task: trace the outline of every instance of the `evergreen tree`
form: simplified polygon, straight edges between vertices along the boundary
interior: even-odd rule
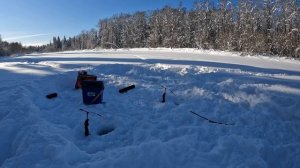
[[[163,23],[162,19],[163,19],[162,13],[158,10],[155,10],[150,16],[149,26],[150,30],[150,34],[148,40],[147,39],[148,45],[146,46],[151,47],[159,47],[163,45],[163,36],[162,31],[163,27]]]
[[[57,42],[57,38],[55,37],[53,37],[53,41],[52,46],[53,44],[53,50],[55,50],[55,52],[58,48]]]
[[[140,48],[141,47],[145,47],[146,45],[146,40],[148,36],[147,28],[146,13],[144,12],[136,12],[132,17],[133,21],[132,22],[132,38],[133,46],[131,47],[136,47]]]
[[[57,44],[56,48],[58,51],[62,49],[62,43],[59,36],[57,38]]]
[[[4,56],[4,52],[2,38],[0,34],[0,56]]]
[[[64,35],[62,42],[62,50],[67,50],[68,48],[68,43],[66,38]]]

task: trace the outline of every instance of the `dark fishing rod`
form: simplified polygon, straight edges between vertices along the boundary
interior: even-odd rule
[[[176,96],[176,95],[173,91],[162,85],[160,86],[164,89],[167,89],[173,94]]]
[[[87,113],[89,113],[94,114],[100,117],[104,118],[105,117],[100,114],[94,112],[90,112],[83,109],[81,109],[79,110]]]
[[[86,112],[86,119],[84,123],[84,129],[85,131],[84,132],[85,136],[89,136],[90,135],[89,126],[90,125],[89,122],[89,113],[96,115],[102,118],[104,117],[100,114],[94,112],[90,112],[86,110],[82,109],[80,109],[80,111],[85,112]]]
[[[195,116],[199,116],[198,117],[208,121],[210,123],[222,125],[231,126],[235,124],[231,124],[219,122],[211,120],[203,116],[202,116],[195,112],[191,111],[188,111],[191,113],[195,115]]]
[[[89,136],[90,135],[89,126],[89,120],[88,116],[89,112],[85,113],[87,114],[87,117],[84,123],[84,127],[85,133],[84,131],[85,136]]]
[[[160,102],[165,103],[166,101],[166,89],[165,87],[164,92],[162,96],[162,101]]]
[[[160,86],[165,89],[165,93],[167,89],[168,90],[171,92],[169,93],[172,93],[176,98],[179,98],[177,94],[176,94],[170,89],[168,89],[168,88],[162,85]],[[175,105],[179,105],[179,103],[178,102],[174,102]],[[184,99],[180,99],[181,101]],[[177,100],[178,100],[179,99],[177,99]]]

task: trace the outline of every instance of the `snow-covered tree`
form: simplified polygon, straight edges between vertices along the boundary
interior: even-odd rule
[[[199,2],[201,1],[196,2],[195,7],[195,23],[196,30],[195,31],[195,42],[198,48],[210,48],[211,43],[214,42],[215,36],[214,30],[212,28],[213,16],[213,12],[210,5],[210,1],[208,0],[203,1],[205,2]]]
[[[132,26],[131,24],[132,30],[132,41],[133,43],[132,47],[136,47],[140,48],[141,47],[145,47],[146,45],[146,39],[148,35],[147,28],[146,13],[144,12],[136,12],[132,17]]]
[[[234,29],[234,7],[232,2],[230,1],[232,0],[220,0],[220,3],[217,11],[215,12],[214,27],[216,30],[217,35],[216,40],[216,44],[219,49],[226,50],[232,50],[237,46],[235,46]]]
[[[253,17],[255,13],[255,6],[251,0],[240,0],[239,3],[238,15],[236,27],[236,31],[235,36],[237,36],[238,40],[238,50],[241,51],[249,52],[253,52],[255,48],[256,38],[254,32],[255,22],[255,18],[253,18]]]
[[[285,47],[279,52],[283,55],[290,55],[294,57],[299,57],[299,54],[298,56],[297,51],[300,45],[300,36],[299,32],[300,27],[299,23],[300,23],[299,19],[300,15],[298,6],[296,0],[285,0],[283,3],[283,21],[285,26],[284,27],[284,32],[283,43]]]
[[[158,47],[163,45],[163,37],[162,33],[163,25],[163,18],[162,14],[159,10],[155,10],[150,16],[149,23],[150,32],[148,40],[148,46],[151,47]]]
[[[67,40],[65,36],[64,35],[62,42],[62,50],[67,50],[68,48],[67,44]]]

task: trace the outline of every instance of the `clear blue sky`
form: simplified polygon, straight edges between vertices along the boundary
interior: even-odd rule
[[[139,11],[145,11],[160,8],[166,5],[178,6],[180,0],[0,0],[0,33],[3,40],[19,42],[26,45],[35,44],[42,44],[49,43],[53,36],[73,36],[78,34],[83,30],[88,30],[96,27],[99,19],[109,17],[115,14]],[[190,8],[195,0],[181,0],[184,6]]]

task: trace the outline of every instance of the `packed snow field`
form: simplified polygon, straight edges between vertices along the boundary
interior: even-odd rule
[[[76,167],[84,168],[93,167],[122,167],[139,168],[144,167],[155,168],[176,167],[180,168],[217,167],[299,167],[300,163],[300,61],[258,56],[253,57],[243,56],[234,53],[181,49],[132,49],[130,50],[92,50],[55,53],[33,54],[10,58],[0,58],[0,74],[1,78],[0,89],[0,166],[4,168],[21,167],[55,167],[59,168]],[[103,80],[105,84],[104,97],[104,104],[87,106],[82,103],[81,90],[74,90],[78,70],[87,70],[89,74],[97,75],[99,80]],[[90,115],[90,136],[84,137],[84,121],[87,115],[78,109],[82,108],[105,116]],[[117,90],[135,83],[136,88],[124,94],[120,94]],[[235,125],[223,125],[212,123],[191,113],[190,110],[211,120]],[[44,97],[51,92],[57,92],[59,97],[49,100]],[[167,87],[166,103],[161,103],[163,87]],[[102,130],[113,130],[105,135],[101,135]]]

